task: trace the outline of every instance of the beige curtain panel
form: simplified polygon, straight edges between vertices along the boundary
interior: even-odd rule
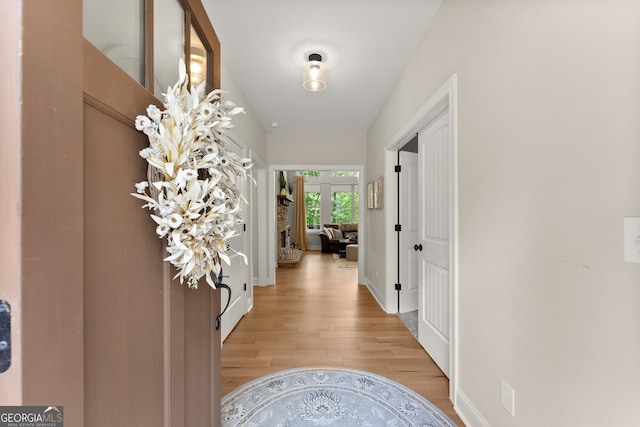
[[[294,206],[294,240],[297,244],[299,249],[304,250],[308,250],[308,244],[306,220],[306,209],[304,185],[304,177],[300,176],[296,176],[296,182]]]

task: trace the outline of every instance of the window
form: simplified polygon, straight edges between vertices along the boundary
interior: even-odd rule
[[[192,25],[191,27],[190,42],[189,64],[190,80],[190,84],[196,86],[205,83],[206,92],[211,91],[207,86],[207,72],[209,68],[207,62],[208,51],[204,44],[203,39]]]
[[[144,0],[112,0],[108,1],[96,0],[83,0],[83,36],[140,84],[144,84],[144,69],[145,17]]]
[[[159,99],[163,99],[162,94],[178,80],[178,59],[183,58],[190,77],[190,84],[196,85],[205,82],[206,93],[219,85],[219,41],[204,10],[200,11],[201,0],[82,0],[83,18],[83,35],[88,40],[106,56]]]
[[[358,223],[358,190],[358,171],[301,171],[297,173],[305,178],[305,190],[307,225],[307,229],[319,229],[325,223]]]
[[[350,191],[338,191],[336,192],[332,191],[331,196],[331,223],[358,223],[358,195],[356,185],[351,185]]]
[[[156,97],[163,100],[162,93],[166,92],[168,87],[176,82],[178,78],[178,71],[177,62],[179,57],[184,59],[185,43],[185,16],[184,11],[180,2],[176,0],[157,0],[153,2],[154,33],[153,37],[154,45],[153,49],[154,55],[154,61],[153,65],[154,75],[154,83],[153,91]]]
[[[318,191],[305,191],[306,216],[307,218],[307,228],[312,229],[320,229],[321,207],[321,193]]]
[[[358,177],[359,174],[358,171],[330,171],[329,176],[334,177]]]

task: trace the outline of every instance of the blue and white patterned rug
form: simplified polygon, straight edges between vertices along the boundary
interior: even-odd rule
[[[263,426],[388,426],[455,427],[453,421],[431,403],[407,387],[384,377],[368,372],[339,368],[301,368],[283,371],[257,379],[238,388],[222,398],[222,427],[241,426],[254,427]]]

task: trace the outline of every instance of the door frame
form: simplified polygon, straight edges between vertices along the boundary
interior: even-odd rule
[[[298,164],[288,165],[281,165],[269,165],[268,170],[268,189],[271,189],[267,195],[268,199],[268,240],[269,244],[268,255],[268,284],[275,284],[275,274],[277,265],[276,246],[276,229],[277,223],[276,206],[276,198],[278,185],[276,181],[276,171],[289,170],[295,170],[299,171],[310,170],[345,170],[358,171],[359,175],[358,184],[359,200],[358,221],[359,225],[358,236],[358,284],[364,284],[364,265],[363,261],[366,244],[366,236],[364,228],[364,217],[366,206],[365,177],[364,165],[302,165]]]
[[[251,202],[251,217],[249,234],[250,238],[251,253],[257,263],[257,268],[254,268],[255,262],[249,264],[252,284],[249,302],[248,311],[253,307],[253,285],[267,283],[268,249],[267,222],[267,216],[258,214],[267,211],[267,193],[266,164],[259,155],[250,149],[250,157],[253,162],[253,166],[250,172],[252,177],[255,182],[248,180],[248,184],[250,188]]]
[[[253,251],[251,233],[253,232],[252,219],[251,195],[253,183],[248,176],[242,185],[242,194],[249,203],[245,205],[241,205],[245,227],[249,227],[249,231],[240,231],[243,248],[242,252],[247,258],[248,262],[242,269],[243,273],[243,277],[240,282],[244,281],[247,287],[242,294],[242,316],[240,319],[246,315],[253,306],[253,291],[252,287],[253,283],[253,257],[257,255]],[[242,138],[237,134],[231,130],[226,130],[225,138],[228,144],[233,144],[239,148],[240,154],[243,158],[252,158],[250,150]],[[236,323],[231,328],[228,333],[224,335],[224,327],[221,327],[221,339],[223,343],[225,340],[238,323]],[[227,308],[227,314],[232,311],[234,305],[233,294],[229,295],[231,299],[230,304]],[[226,293],[222,293],[225,294],[221,299],[220,311],[224,308]],[[230,272],[232,267],[222,263],[223,271],[226,267]],[[252,173],[250,169],[249,175]]]
[[[453,73],[427,100],[385,145],[385,181],[392,182],[395,178],[395,167],[398,150],[423,129],[444,110],[448,108],[448,116],[450,131],[450,142],[452,146],[452,188],[450,256],[451,304],[450,325],[451,329],[450,346],[450,359],[449,396],[455,408],[456,403],[458,376],[458,243],[458,182],[457,153],[458,140],[457,127],[457,74]],[[395,227],[396,220],[395,213],[387,209],[385,213],[386,233],[386,310],[389,314],[397,312],[394,284],[398,273],[397,252],[397,243]],[[391,204],[398,203],[398,192],[394,186],[389,186],[385,190]]]

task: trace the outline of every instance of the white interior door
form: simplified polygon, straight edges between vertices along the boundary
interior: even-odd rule
[[[452,153],[449,131],[448,111],[445,111],[419,134],[419,189],[418,193],[420,206],[419,225],[419,242],[422,246],[419,257],[419,314],[418,331],[419,341],[448,378],[449,373],[450,304],[451,300],[450,266],[451,194]]]
[[[227,310],[221,320],[221,338],[223,342],[229,334],[247,311],[247,300],[245,286],[249,287],[250,282],[248,276],[249,268],[242,257],[236,256],[231,259],[230,267],[223,263],[223,283],[227,284],[231,290],[231,299]],[[247,254],[248,246],[245,241],[247,236],[245,229],[245,222],[236,225],[239,234],[226,242],[232,250],[227,251],[229,256],[233,256],[235,251]],[[239,180],[239,186],[246,199],[250,200],[247,191],[247,185],[245,180]],[[230,141],[228,146],[238,154],[243,155],[243,151],[240,146]],[[221,311],[225,306],[228,298],[226,290],[221,290]],[[243,219],[248,215],[247,211],[248,207],[244,205],[242,215]]]
[[[418,242],[418,214],[419,210],[417,194],[418,194],[418,153],[402,151],[399,154],[401,167],[399,200],[400,208],[400,223],[402,227],[400,234],[400,262],[399,266],[401,290],[399,294],[400,301],[399,312],[404,313],[418,309],[418,289],[419,279],[418,275],[419,267],[419,252],[413,248]]]

